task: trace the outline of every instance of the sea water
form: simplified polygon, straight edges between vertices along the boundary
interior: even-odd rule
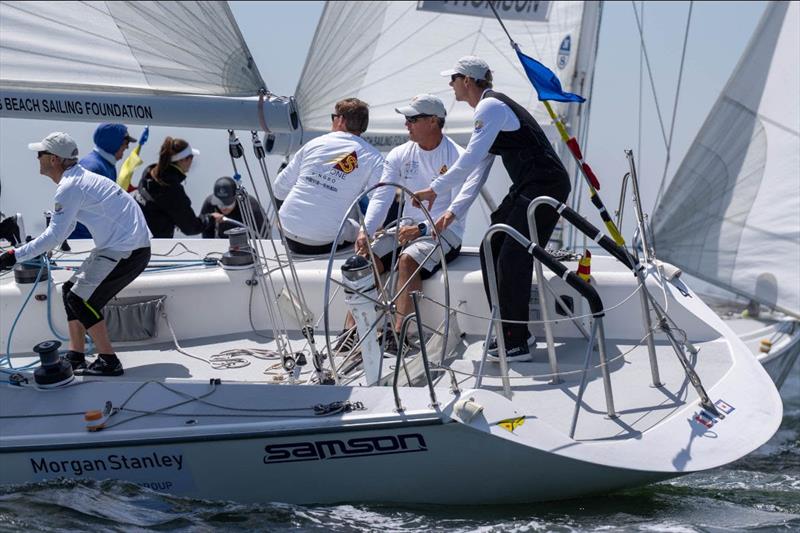
[[[800,531],[800,366],[796,366],[783,388],[784,416],[780,429],[768,443],[742,460],[722,468],[643,487],[580,500],[509,506],[464,507],[347,505],[329,506],[304,506],[275,503],[258,505],[188,499],[165,495],[134,484],[108,481],[64,481],[32,484],[20,487],[0,489],[0,531],[196,531],[223,530],[246,531],[401,531],[405,532],[450,531],[650,531],[686,532],[749,531]]]

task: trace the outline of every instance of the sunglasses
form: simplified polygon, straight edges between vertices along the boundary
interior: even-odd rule
[[[462,74],[452,74],[451,77],[451,83],[453,83],[457,80],[462,78],[466,78],[466,76]]]
[[[409,117],[405,117],[405,120],[410,123],[414,124],[415,123],[419,120],[423,118],[427,118],[432,116],[434,115],[423,114],[419,114],[414,116]]]
[[[43,156],[48,155],[56,155],[46,151],[38,151],[37,154],[37,159],[39,159]]]
[[[332,123],[337,117],[341,117],[343,115],[339,114],[333,113],[331,115],[331,119]]]

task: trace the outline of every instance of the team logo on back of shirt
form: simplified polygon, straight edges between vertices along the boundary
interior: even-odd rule
[[[442,175],[446,173],[448,169],[447,165],[442,165],[442,166],[439,171],[439,175]]]
[[[355,151],[340,157],[334,161],[335,163],[334,168],[346,174],[350,173],[358,167],[358,160],[357,155]]]

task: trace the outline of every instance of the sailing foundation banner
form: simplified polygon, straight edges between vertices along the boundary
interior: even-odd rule
[[[547,22],[551,1],[507,0],[494,1],[494,6],[503,20],[514,20]],[[488,1],[463,1],[441,0],[437,1],[427,0],[419,0],[417,10],[482,17],[495,18]]]

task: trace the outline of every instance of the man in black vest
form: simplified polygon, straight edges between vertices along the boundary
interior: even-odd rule
[[[474,129],[465,152],[447,172],[433,181],[430,188],[416,192],[417,197],[431,205],[439,194],[461,182],[477,167],[484,167],[467,181],[451,205],[470,205],[480,192],[484,168],[490,164],[495,155],[501,156],[512,183],[508,193],[491,217],[491,224],[506,223],[530,239],[526,213],[530,201],[545,194],[565,203],[571,189],[568,174],[542,129],[528,111],[505,95],[492,89],[492,74],[486,62],[475,56],[461,57],[453,69],[441,73],[450,77],[456,100],[467,102],[474,110]],[[502,322],[508,361],[527,361],[531,359],[529,347],[535,343],[528,330],[529,310],[533,265],[531,255],[513,239],[498,233],[491,243],[497,276],[500,315],[503,320],[523,323]],[[556,211],[543,205],[536,213],[538,244],[545,247],[559,218]],[[452,211],[448,211],[436,221],[436,229],[440,232],[457,218]],[[481,248],[481,260],[485,290],[489,298],[486,259]],[[488,348],[490,359],[497,360],[497,343],[495,338]]]

